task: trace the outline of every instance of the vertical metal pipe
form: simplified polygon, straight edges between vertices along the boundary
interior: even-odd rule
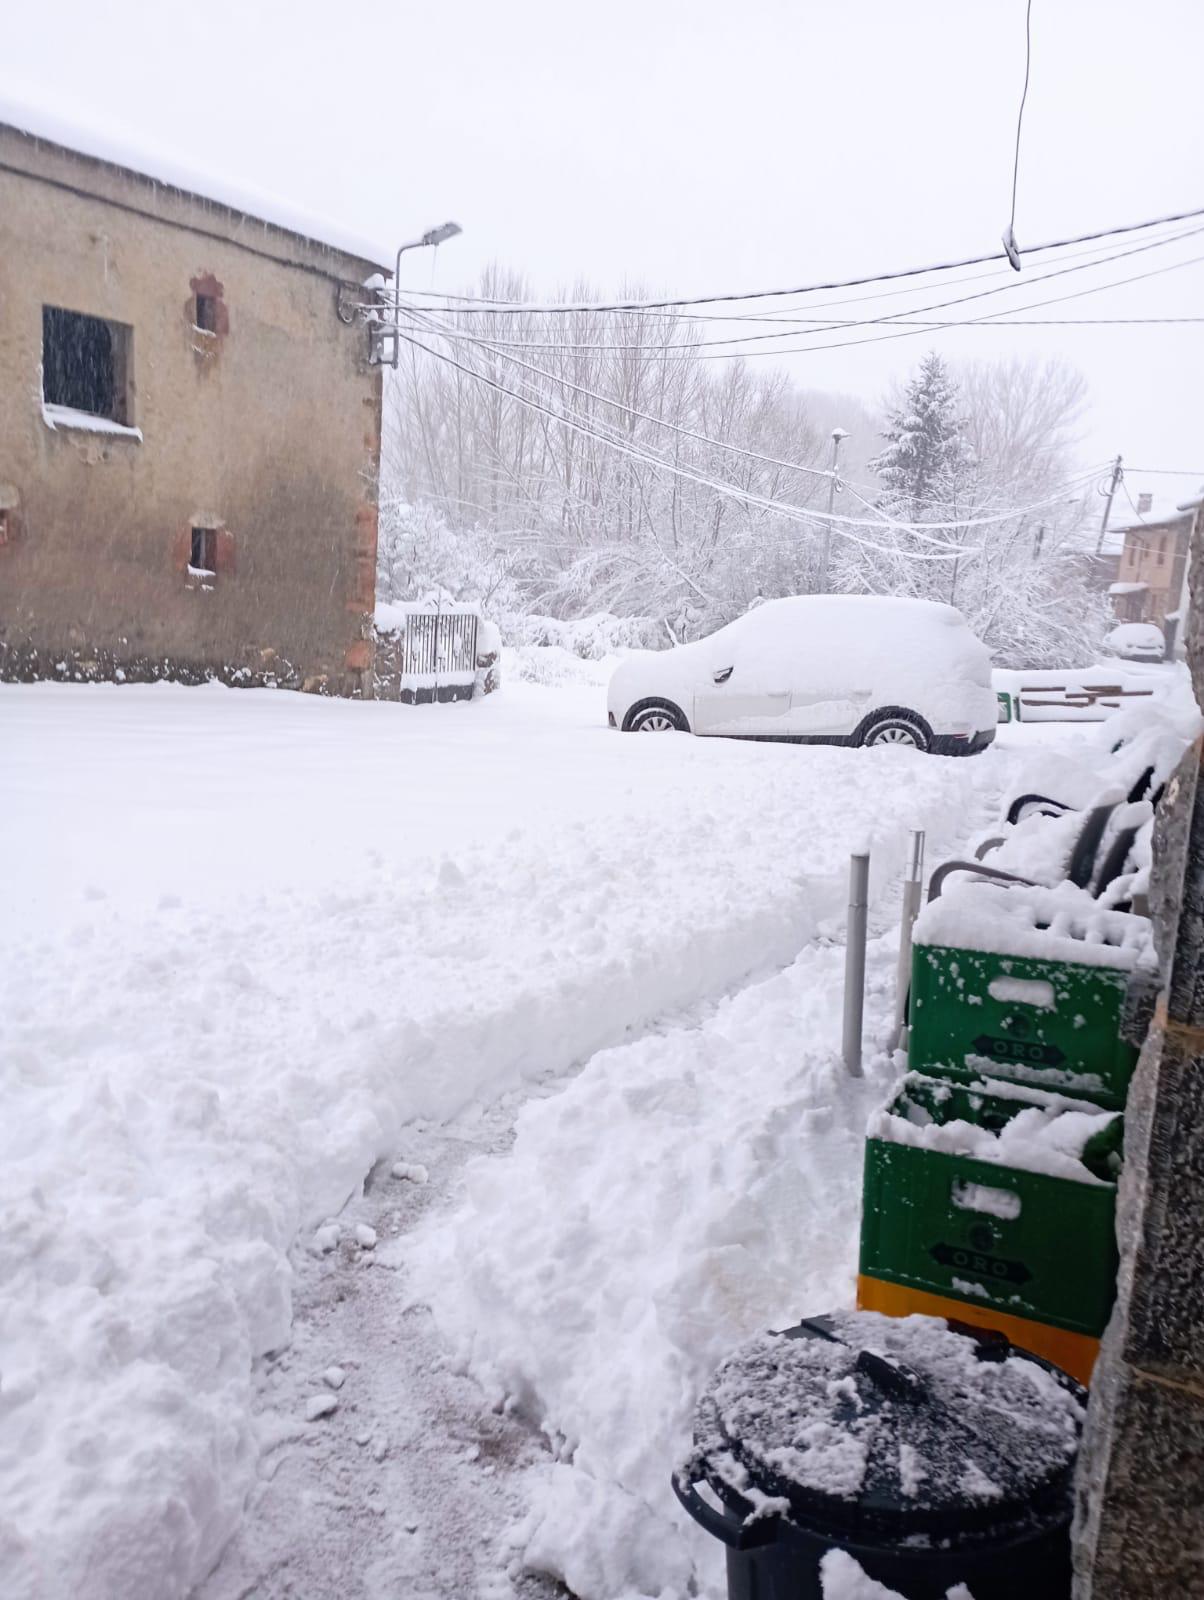
[[[850,1076],[862,1077],[861,1059],[866,957],[869,853],[851,855],[848,916],[847,920],[843,1031],[843,1059]]]
[[[831,435],[833,447],[832,464],[829,475],[829,486],[827,507],[828,519],[824,526],[822,552],[821,592],[826,593],[830,592],[830,554],[831,546],[832,516],[834,509],[834,498],[838,485],[838,468],[840,444],[848,435],[846,431],[838,427],[833,430]]]
[[[896,998],[895,1021],[899,1047],[905,1045],[906,1007],[911,975],[912,929],[921,905],[925,838],[925,830],[914,830],[912,834],[911,851],[907,876],[904,880],[899,952],[896,981]]]

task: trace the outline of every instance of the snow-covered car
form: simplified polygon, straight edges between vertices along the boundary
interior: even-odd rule
[[[1105,641],[1106,648],[1114,655],[1124,660],[1162,662],[1165,657],[1165,639],[1161,629],[1153,623],[1122,623],[1111,630]]]
[[[925,601],[875,596],[804,596],[769,601],[702,640],[660,652],[635,652],[614,671],[608,690],[609,725],[624,731],[656,732],[677,730],[750,739],[861,745],[895,744],[943,754],[970,754],[987,747],[996,736],[997,710],[989,654],[953,606]]]

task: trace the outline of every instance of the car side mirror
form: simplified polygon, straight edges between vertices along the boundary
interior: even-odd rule
[[[728,667],[716,670],[713,675],[713,681],[717,684],[721,684],[727,682],[732,675],[733,669],[732,665]]]

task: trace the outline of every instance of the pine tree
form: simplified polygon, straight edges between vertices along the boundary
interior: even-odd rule
[[[903,404],[889,414],[885,449],[869,464],[883,482],[882,508],[904,521],[951,521],[964,504],[971,487],[972,457],[965,439],[958,403],[958,391],[939,354],[929,353],[906,388]]]

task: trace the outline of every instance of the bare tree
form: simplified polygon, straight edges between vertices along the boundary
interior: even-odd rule
[[[965,438],[978,465],[980,479],[1005,488],[1023,501],[1031,501],[1067,478],[1078,443],[1087,394],[1085,379],[1074,367],[1058,358],[964,362],[953,369],[961,395]]]
[[[1058,363],[975,363],[962,369],[949,407],[968,468],[952,488],[942,477],[895,507],[878,506],[865,481],[874,451],[870,413],[856,402],[800,391],[780,369],[701,359],[698,325],[673,312],[504,310],[531,300],[525,280],[494,267],[476,289],[495,309],[469,303],[455,314],[407,313],[411,343],[387,389],[382,491],[382,593],[440,592],[488,601],[496,610],[572,619],[602,612],[652,619],[665,640],[693,638],[738,615],[758,599],[818,589],[832,426],[850,430],[839,510],[881,526],[834,529],[833,563],[839,588],[955,600],[990,643],[1036,664],[1075,637],[1080,658],[1097,632],[1098,605],[1082,601],[1071,567],[1056,565],[1070,510],[1054,505],[1042,524],[997,513],[1042,500],[1066,475],[1084,395],[1080,377]],[[901,526],[912,519],[955,524],[935,541]],[[574,305],[597,297],[583,281],[565,295]],[[639,287],[628,285],[619,298],[640,299]]]

